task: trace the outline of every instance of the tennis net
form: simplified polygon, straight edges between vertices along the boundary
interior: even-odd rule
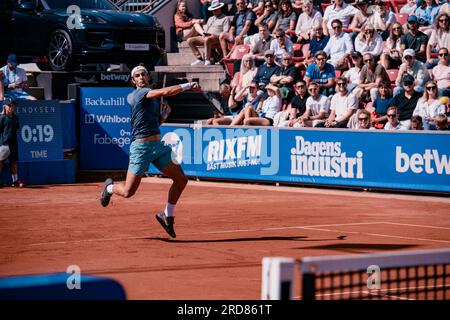
[[[407,300],[447,300],[450,296],[450,272],[450,249],[440,249],[438,250],[427,250],[392,253],[337,256],[329,257],[306,257],[300,260],[302,300],[316,300],[365,299],[388,300],[396,299]]]

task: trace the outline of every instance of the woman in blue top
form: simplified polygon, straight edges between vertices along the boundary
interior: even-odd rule
[[[435,20],[439,13],[440,5],[437,0],[425,0],[420,4],[412,14],[413,15],[417,16],[419,24],[420,25],[419,30],[426,33],[429,37],[433,28],[434,28]]]
[[[176,95],[183,91],[198,87],[196,82],[188,83],[157,89],[150,89],[150,76],[146,68],[142,66],[136,66],[131,73],[131,80],[135,90],[129,94],[127,99],[132,108],[131,120],[132,128],[132,142],[130,148],[130,161],[125,183],[113,183],[111,177],[105,180],[100,202],[104,208],[108,205],[113,194],[127,198],[133,196],[138,189],[142,176],[152,162],[163,174],[172,179],[173,183],[168,194],[168,200],[165,210],[156,214],[156,218],[170,236],[175,239],[176,235],[173,227],[174,223],[173,214],[176,204],[188,181],[180,165],[174,163],[171,147],[164,144],[161,140],[159,127],[167,118],[171,110],[167,105],[161,108],[158,98]]]

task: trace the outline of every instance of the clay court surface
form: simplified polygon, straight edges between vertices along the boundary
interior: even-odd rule
[[[101,208],[98,199],[102,183],[32,187],[22,189],[4,188],[0,192],[0,276],[66,272],[68,265],[79,265],[82,273],[109,277],[118,280],[124,287],[130,299],[261,299],[261,258],[268,256],[281,256],[299,258],[313,256],[402,251],[450,247],[450,199],[442,197],[402,195],[319,189],[190,181],[175,212],[177,239],[170,239],[154,218],[154,214],[164,208],[169,181],[165,179],[145,178],[138,192],[132,199],[113,198],[109,207]]]

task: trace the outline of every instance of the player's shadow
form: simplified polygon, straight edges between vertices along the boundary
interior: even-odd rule
[[[238,242],[244,242],[267,241],[325,241],[336,240],[336,239],[340,240],[344,240],[346,236],[340,236],[336,238],[328,239],[306,239],[309,237],[303,236],[268,236],[264,237],[242,237],[238,238],[216,239],[205,239],[183,240],[173,239],[158,237],[150,237],[145,240],[157,240],[165,242],[178,243],[217,243]]]
[[[336,244],[322,245],[318,246],[300,247],[294,249],[302,249],[300,250],[308,249],[331,250],[347,252],[352,253],[370,253],[376,250],[381,251],[400,250],[419,246],[420,245],[398,244],[373,244],[351,243],[334,243]]]

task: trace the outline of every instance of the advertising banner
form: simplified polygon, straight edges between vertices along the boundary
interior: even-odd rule
[[[298,130],[256,127],[252,128],[238,128],[164,125],[161,129],[164,142],[172,147],[176,160],[181,164],[187,175],[191,176],[313,184],[403,189],[450,192],[450,134],[433,132],[401,132],[325,130]],[[158,173],[152,165],[147,173]]]
[[[18,136],[19,156],[19,161],[50,161],[63,159],[63,145],[61,119],[61,107],[59,102],[55,100],[40,100],[34,101],[20,100],[16,102],[16,112],[19,118],[19,122],[20,128]]]
[[[127,102],[127,96],[132,90],[131,86],[130,88],[80,88],[80,98],[81,102],[80,115],[80,169],[121,170],[126,169],[128,165],[129,150],[131,141],[131,107]]]

